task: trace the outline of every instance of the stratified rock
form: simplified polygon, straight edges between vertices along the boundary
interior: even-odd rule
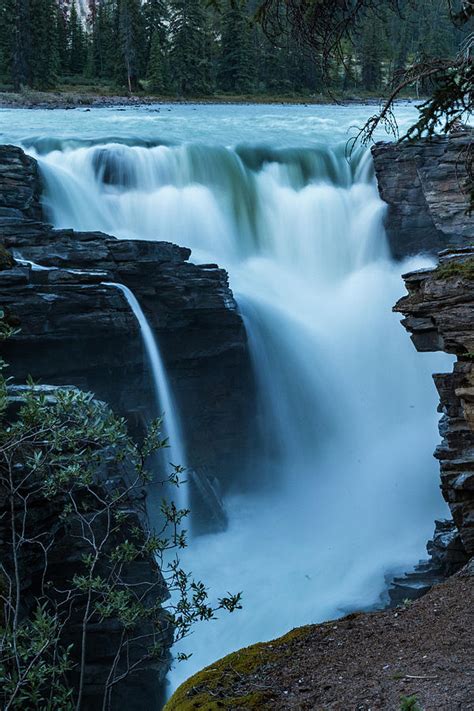
[[[150,372],[136,321],[122,293],[103,282],[116,282],[128,286],[140,302],[158,342],[180,411],[189,455],[188,463],[193,468],[206,467],[212,477],[218,477],[224,490],[244,469],[241,457],[247,435],[253,392],[245,329],[229,286],[226,272],[215,265],[195,265],[189,262],[190,250],[169,243],[117,239],[98,232],[80,233],[69,230],[55,230],[41,219],[40,189],[36,162],[17,148],[0,145],[0,203],[7,212],[0,220],[0,242],[18,259],[15,268],[0,271],[0,303],[21,331],[4,346],[2,355],[10,364],[10,374],[20,383],[30,374],[41,381],[55,384],[70,383],[93,392],[139,427],[144,420],[157,415]]]
[[[102,545],[102,556],[95,570],[96,575],[108,579],[113,564],[108,557],[116,547],[129,541],[130,531],[140,531],[145,539],[150,530],[143,487],[135,485],[133,472],[123,465],[119,466],[113,458],[104,457],[104,462],[94,474],[91,487],[75,488],[73,499],[78,510],[90,510],[91,502],[90,491],[93,486],[95,500],[109,500],[120,491],[122,497],[119,509],[126,516],[127,524],[110,532],[110,520],[104,512],[94,512],[90,531],[85,530],[73,506],[65,515],[66,494],[60,492],[46,498],[32,477],[26,477],[18,485],[18,495],[28,507],[28,515],[24,517],[23,506],[18,507],[16,518],[17,531],[23,529],[23,536],[30,536],[33,542],[20,547],[18,565],[23,617],[30,617],[42,596],[45,583],[52,597],[77,587],[73,577],[84,572],[83,557],[91,554],[90,535]],[[118,682],[112,693],[110,708],[137,711],[147,708],[160,708],[163,701],[165,678],[171,662],[170,648],[173,642],[174,630],[167,612],[161,605],[170,597],[167,585],[152,553],[145,553],[139,557],[125,563],[117,582],[117,591],[124,584],[132,587],[137,597],[147,609],[154,610],[156,624],[145,618],[138,620],[130,631],[130,640],[119,661],[118,675],[137,664],[135,671]],[[127,639],[124,627],[118,616],[103,618],[91,615],[87,628],[83,708],[89,711],[101,711],[107,682],[123,640]],[[71,684],[77,689],[77,671],[81,656],[83,625],[87,596],[76,595],[70,605],[68,623],[62,631],[61,643],[66,647],[71,646],[71,659],[75,664],[70,677]],[[9,490],[0,486],[0,543],[3,569],[13,578],[14,567],[11,544],[12,530]],[[14,423],[19,407],[24,404],[25,392],[32,389],[28,386],[13,386],[8,389],[7,419]],[[50,385],[35,386],[35,391],[49,407],[57,401],[58,388]],[[152,657],[147,653],[153,643],[160,645],[161,653]]]
[[[470,245],[474,232],[474,215],[466,215],[469,199],[466,187],[467,175],[465,160],[466,151],[473,139],[473,131],[464,130],[457,133],[414,142],[390,143],[377,143],[372,149],[375,170],[381,197],[389,206],[386,221],[386,229],[393,256],[398,259],[421,253],[437,254],[442,249]]]
[[[474,555],[474,247],[466,247],[457,251],[446,251],[440,254],[440,265],[435,269],[418,271],[403,276],[409,293],[398,302],[394,309],[407,317],[401,322],[410,333],[417,350],[432,351],[440,350],[456,355],[457,359],[452,373],[435,375],[434,380],[440,396],[440,410],[443,414],[440,423],[440,432],[443,439],[435,454],[441,465],[441,489],[449,506],[463,545],[469,557]]]

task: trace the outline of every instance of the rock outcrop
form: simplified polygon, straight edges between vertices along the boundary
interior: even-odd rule
[[[436,254],[443,249],[469,245],[474,233],[474,215],[467,215],[468,200],[466,154],[473,139],[473,131],[467,129],[452,134],[414,142],[390,143],[377,143],[372,149],[375,170],[381,197],[388,205],[386,229],[392,254],[398,259],[421,253]]]
[[[416,348],[420,351],[444,351],[458,357],[452,373],[433,375],[440,398],[440,410],[443,414],[439,429],[444,440],[434,453],[441,463],[441,489],[449,506],[463,546],[468,556],[474,556],[474,317],[474,247],[466,247],[459,250],[449,250],[441,253],[439,266],[435,269],[420,270],[403,276],[409,293],[397,303],[394,310],[405,315],[403,324],[410,333]],[[462,555],[455,533],[451,532],[444,544],[447,550]]]
[[[209,479],[218,478],[223,489],[229,486],[237,470],[242,476],[243,464],[240,458],[246,436],[252,386],[244,326],[228,284],[227,274],[215,265],[197,266],[189,262],[190,250],[165,242],[119,240],[100,233],[76,233],[71,230],[55,230],[41,219],[40,182],[36,163],[18,148],[3,145],[0,149],[0,241],[18,260],[14,267],[0,271],[0,303],[6,309],[10,322],[22,330],[4,346],[2,355],[10,364],[10,372],[19,383],[29,374],[42,382],[73,385],[92,391],[139,427],[143,420],[156,415],[151,379],[137,323],[122,293],[104,283],[119,282],[130,288],[140,302],[159,344],[180,410],[190,457],[188,464]]]
[[[352,614],[342,619],[296,629],[279,639],[242,649],[214,663],[185,682],[167,703],[165,711],[209,711],[213,709],[248,711],[349,711],[397,711],[401,708],[419,708],[452,711],[472,708],[472,632],[474,604],[474,568],[467,567],[443,584],[435,587],[426,595],[412,604],[381,612]]]
[[[61,647],[70,647],[70,656],[73,666],[69,673],[71,686],[77,691],[82,648],[84,643],[85,657],[83,699],[81,708],[101,711],[108,682],[113,678],[118,680],[111,690],[111,709],[126,708],[132,711],[162,707],[164,691],[164,681],[170,665],[174,630],[167,612],[162,605],[169,597],[168,588],[152,552],[146,550],[118,566],[113,552],[135,540],[146,539],[150,530],[144,489],[131,466],[118,462],[111,451],[105,450],[88,487],[72,484],[67,491],[58,490],[48,494],[35,478],[32,467],[28,468],[16,456],[14,470],[19,482],[14,481],[14,496],[7,482],[9,473],[4,456],[0,470],[0,522],[1,574],[9,577],[19,589],[21,619],[31,618],[40,602],[47,611],[56,610],[61,621],[67,618],[60,635]],[[133,591],[132,598],[152,614],[139,616],[127,629],[116,612],[103,615],[90,613],[87,594],[76,581],[76,576],[87,575],[84,559],[100,548],[94,574],[95,580],[114,581],[114,593],[124,595],[128,589]],[[15,425],[19,408],[24,404],[28,386],[13,386],[8,389],[7,420]],[[59,388],[44,384],[34,389],[45,410],[57,404]],[[111,509],[103,503],[115,500],[120,502],[113,508],[115,524],[110,532]],[[103,403],[96,403],[95,417],[109,413]],[[80,395],[75,388],[64,388],[69,396]],[[83,621],[87,617],[86,638],[83,642]],[[150,656],[148,649],[155,645],[159,653]],[[15,542],[16,566],[12,549],[12,538]],[[119,514],[123,516],[126,523],[119,525]],[[30,437],[34,428],[24,426]]]

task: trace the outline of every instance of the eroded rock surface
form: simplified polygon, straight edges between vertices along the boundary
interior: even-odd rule
[[[117,651],[123,646],[116,672],[117,684],[113,687],[110,708],[137,711],[147,708],[161,708],[164,695],[164,680],[171,662],[170,648],[173,642],[174,630],[167,612],[162,606],[169,597],[168,588],[152,552],[147,552],[128,561],[119,569],[113,561],[112,553],[120,546],[128,544],[131,536],[146,538],[150,528],[146,508],[145,491],[130,466],[118,463],[111,453],[104,452],[102,462],[95,472],[90,487],[72,487],[70,496],[60,489],[47,498],[31,474],[26,474],[19,463],[15,465],[17,496],[15,515],[17,564],[22,617],[31,617],[47,590],[48,598],[64,608],[67,591],[74,590],[69,606],[68,623],[60,634],[63,647],[71,647],[71,681],[77,691],[82,644],[83,622],[87,607],[87,595],[80,592],[74,576],[87,575],[83,557],[91,555],[94,540],[101,548],[101,558],[95,569],[95,577],[108,581],[115,564],[116,592],[132,589],[135,597],[146,609],[155,610],[153,618],[142,616],[127,631],[117,614],[103,617],[89,613],[85,650],[84,694],[82,708],[94,711],[103,710],[103,699],[111,671],[117,661]],[[6,466],[3,462],[0,490],[0,546],[2,553],[2,571],[12,580],[16,578],[12,543],[12,523],[10,489],[4,484]],[[126,525],[118,526],[110,534],[110,520],[104,506],[98,511],[91,510],[92,502],[110,500],[119,493],[121,497],[117,511],[126,517]],[[18,410],[24,403],[27,386],[9,387],[8,421],[15,422]],[[58,388],[50,385],[36,387],[38,397],[43,398],[47,407],[54,405],[58,396]],[[161,653],[151,656],[147,652],[155,644]],[[29,539],[29,544],[18,545],[22,536]],[[135,666],[134,672],[127,676],[127,670]],[[73,393],[76,388],[65,388]]]
[[[2,145],[0,152],[0,242],[18,259],[14,267],[0,270],[0,302],[7,311],[10,321],[22,330],[2,348],[3,357],[10,363],[10,374],[21,383],[29,373],[42,382],[74,385],[92,391],[137,425],[156,414],[151,378],[137,323],[122,293],[103,282],[119,282],[129,287],[138,299],[157,338],[180,410],[190,457],[189,464],[212,478],[218,477],[224,490],[243,467],[241,456],[251,409],[252,386],[244,326],[229,286],[226,272],[215,265],[197,266],[189,262],[190,250],[169,243],[118,239],[99,233],[77,233],[70,230],[56,230],[41,220],[40,185],[36,163],[18,148]],[[48,269],[40,269],[20,260],[28,260]]]
[[[436,254],[443,249],[468,245],[472,240],[474,232],[474,215],[467,215],[468,193],[466,186],[467,174],[465,160],[466,152],[473,139],[474,132],[466,129],[457,133],[409,143],[377,143],[372,149],[373,159],[381,197],[389,206],[386,221],[386,229],[392,253],[398,259],[421,253]]]
[[[450,508],[462,542],[468,555],[474,556],[474,308],[474,247],[467,247],[457,251],[446,251],[440,254],[440,265],[435,269],[417,271],[403,276],[409,293],[397,303],[394,310],[406,315],[402,323],[410,333],[416,348],[420,351],[435,351],[440,350],[458,356],[452,373],[437,374],[433,377],[440,396],[440,410],[443,414],[440,424],[440,431],[443,439],[435,454],[441,465],[441,489]]]

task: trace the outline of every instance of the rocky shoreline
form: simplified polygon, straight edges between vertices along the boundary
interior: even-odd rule
[[[0,109],[16,109],[20,108],[37,109],[113,108],[147,106],[152,105],[183,104],[204,105],[221,104],[225,105],[242,104],[307,105],[335,104],[334,96],[303,97],[267,96],[217,96],[186,98],[174,96],[120,95],[110,95],[79,91],[47,92],[31,91],[24,93],[0,92]],[[347,97],[340,100],[341,105],[350,104],[380,105],[381,99],[376,97],[371,98],[363,97]],[[403,99],[403,101],[414,102],[414,98]]]

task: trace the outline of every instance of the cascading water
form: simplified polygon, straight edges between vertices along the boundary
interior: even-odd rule
[[[104,282],[104,285],[120,290],[126,299],[139,324],[144,346],[146,351],[152,375],[157,407],[157,413],[165,415],[162,426],[164,434],[169,443],[168,453],[166,458],[170,460],[172,465],[186,466],[186,457],[183,442],[179,417],[159,349],[149,323],[136,297],[130,289],[122,284]],[[184,481],[173,494],[177,506],[181,509],[188,508],[188,498],[186,485]]]
[[[250,643],[274,637],[299,624],[324,620],[377,602],[388,571],[417,562],[432,531],[433,519],[443,514],[436,464],[430,456],[437,438],[436,397],[430,373],[447,365],[445,357],[417,355],[390,309],[401,293],[400,273],[427,263],[420,258],[397,266],[389,258],[382,226],[384,208],[374,184],[369,154],[360,150],[349,164],[342,139],[347,125],[363,123],[367,108],[334,109],[326,107],[180,108],[168,117],[140,113],[142,135],[136,139],[136,114],[113,115],[113,126],[107,125],[103,114],[96,113],[95,134],[76,139],[85,124],[76,116],[75,136],[62,143],[56,139],[28,140],[22,144],[39,157],[47,188],[46,205],[55,226],[100,230],[124,237],[167,240],[192,248],[194,261],[217,262],[229,271],[230,281],[246,323],[260,397],[258,413],[251,413],[260,450],[253,463],[255,491],[226,498],[229,526],[225,533],[199,537],[182,556],[183,565],[205,581],[213,592],[244,590],[244,612],[201,627],[182,646],[194,658],[171,673],[172,685],[223,654]],[[195,139],[195,144],[170,145],[153,139],[151,126],[171,141]],[[235,148],[225,147],[237,140],[246,141]],[[255,145],[261,139],[279,146]]]

